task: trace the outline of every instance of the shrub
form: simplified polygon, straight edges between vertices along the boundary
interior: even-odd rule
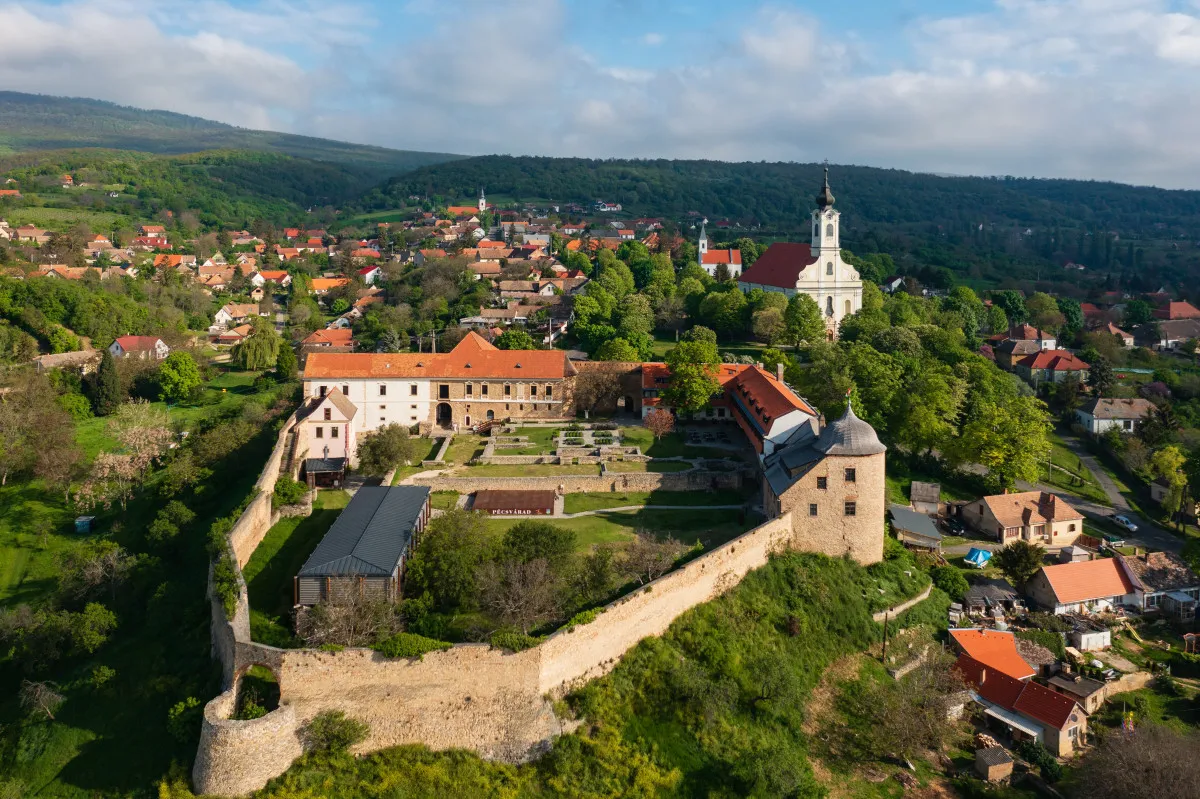
[[[427,652],[446,650],[452,647],[450,643],[406,632],[401,632],[384,639],[375,644],[371,648],[390,658],[420,658]]]
[[[309,490],[306,484],[283,474],[276,482],[272,497],[272,507],[277,508],[297,504],[308,494]]]
[[[604,612],[604,608],[594,608],[588,610],[582,611],[576,614],[567,622],[566,627],[571,630],[576,626],[591,624],[600,614]]]
[[[324,652],[335,653],[343,651],[346,647],[340,644],[326,643],[320,645],[318,649]]]
[[[74,421],[82,421],[93,417],[93,414],[90,401],[82,395],[77,393],[61,394],[57,399],[59,404],[71,417]]]
[[[1060,616],[1051,613],[1041,612],[1032,612],[1027,614],[1026,618],[1026,622],[1037,629],[1053,632],[1070,632],[1073,628],[1071,624]]]
[[[541,643],[541,638],[514,631],[499,631],[492,634],[489,640],[490,645],[494,648],[518,652],[534,647]]]
[[[369,725],[361,721],[347,717],[343,711],[326,711],[316,715],[304,728],[303,737],[306,747],[313,751],[337,752],[344,751],[366,739],[370,732]]]
[[[1015,753],[1024,760],[1040,767],[1042,777],[1049,783],[1054,783],[1061,779],[1063,774],[1061,766],[1052,754],[1042,745],[1036,741],[1028,740],[1018,743],[1014,748]]]
[[[969,584],[959,569],[952,566],[939,566],[931,569],[931,575],[934,585],[946,593],[955,601],[961,601],[969,588]]]
[[[190,696],[175,704],[168,712],[167,728],[169,733],[178,740],[185,743],[191,740],[198,725],[203,712],[203,705],[195,696]]]
[[[1026,630],[1015,633],[1017,637],[1040,645],[1051,651],[1060,661],[1066,658],[1065,646],[1062,637],[1059,633],[1043,630]]]
[[[221,601],[227,619],[232,618],[236,610],[239,588],[235,563],[231,554],[227,551],[221,555],[213,565],[213,578],[214,590],[217,596]]]

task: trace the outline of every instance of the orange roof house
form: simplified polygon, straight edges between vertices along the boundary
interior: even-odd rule
[[[345,278],[314,278],[311,282],[312,293],[321,294],[333,289],[349,284],[349,279]]]
[[[1036,670],[1021,657],[1017,650],[1014,633],[983,629],[952,629],[949,634],[960,652],[988,668],[994,669],[1017,680],[1027,680],[1036,675]]]
[[[1134,583],[1121,560],[1114,558],[1101,558],[1095,560],[1044,566],[1030,581],[1027,591],[1040,605],[1056,613],[1100,610],[1127,603],[1127,598],[1135,593]]]
[[[1153,314],[1155,318],[1168,320],[1189,319],[1195,319],[1200,318],[1200,310],[1189,303],[1185,301],[1176,302],[1172,301],[1161,307],[1154,310]]]
[[[0,189],[0,197],[7,197],[20,198],[22,193],[18,190],[10,189]]]
[[[314,332],[302,341],[302,344],[308,346],[333,348],[331,347],[348,348],[353,348],[353,331],[348,328],[337,328],[333,329],[322,329]]]
[[[1023,357],[1015,363],[1016,371],[1027,379],[1043,379],[1059,382],[1071,374],[1082,379],[1091,366],[1067,350],[1049,349]]]

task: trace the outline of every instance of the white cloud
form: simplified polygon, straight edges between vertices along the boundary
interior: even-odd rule
[[[741,27],[690,32],[692,60],[669,68],[649,68],[608,49],[586,50],[565,0],[462,0],[453,15],[440,14],[427,0],[410,0],[422,32],[400,47],[360,45],[365,10],[311,0],[262,0],[249,7],[224,0],[75,0],[63,6],[0,1],[0,88],[89,96],[192,113],[246,125],[280,125],[298,132],[400,147],[472,153],[503,152],[558,155],[830,160],[942,172],[1090,177],[1200,188],[1200,110],[1190,99],[1200,71],[1200,11],[1184,12],[1169,0],[997,0],[987,12],[919,21],[892,33],[887,54],[855,32],[825,29],[813,17],[769,5],[747,15]],[[625,42],[653,45],[664,38],[654,31]]]

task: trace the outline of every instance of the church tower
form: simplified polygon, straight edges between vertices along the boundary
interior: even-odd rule
[[[698,242],[698,252],[699,262],[703,264],[704,256],[708,251],[708,239],[706,231],[707,218],[703,219]]]
[[[840,234],[839,230],[840,220],[840,213],[832,207],[836,201],[829,186],[829,170],[826,166],[823,188],[816,198],[817,207],[812,213],[812,237],[811,250],[821,258],[821,263],[825,263],[834,255],[840,252]]]
[[[485,194],[483,188],[481,188],[479,196],[478,205],[479,210],[481,213],[486,211],[486,203]]]

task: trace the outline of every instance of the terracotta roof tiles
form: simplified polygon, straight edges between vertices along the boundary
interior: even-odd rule
[[[1102,558],[1096,560],[1045,566],[1042,570],[1058,602],[1064,604],[1087,601],[1130,594],[1135,589],[1118,560],[1111,558]]]

